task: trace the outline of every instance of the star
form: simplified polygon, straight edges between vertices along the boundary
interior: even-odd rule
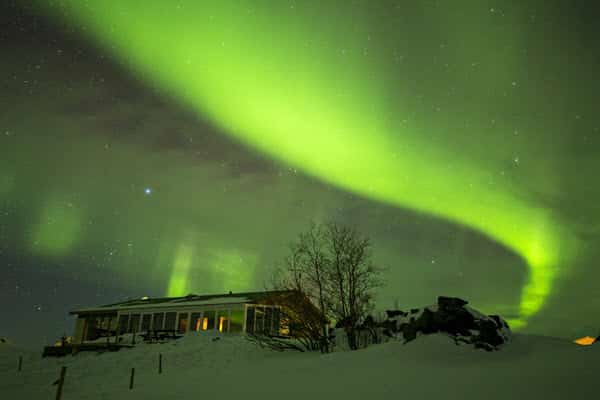
[[[144,194],[147,195],[151,195],[152,193],[152,189],[148,187],[147,186],[144,190]]]

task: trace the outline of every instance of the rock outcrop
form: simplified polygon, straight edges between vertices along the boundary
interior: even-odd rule
[[[455,344],[471,344],[475,347],[484,349],[488,351],[498,350],[501,346],[510,340],[511,332],[507,322],[498,315],[487,316],[467,306],[468,302],[459,298],[446,297],[440,296],[436,305],[426,307],[419,309],[411,309],[409,313],[398,310],[387,310],[387,319],[380,324],[385,334],[392,337],[401,337],[406,342],[416,339],[419,334],[445,333],[455,340]]]

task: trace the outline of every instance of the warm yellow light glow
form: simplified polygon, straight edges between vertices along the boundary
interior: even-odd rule
[[[588,336],[586,336],[575,340],[574,343],[579,344],[577,345],[588,346],[594,344],[594,343],[596,339],[592,337]]]
[[[202,320],[198,319],[196,321],[195,327],[195,331],[200,331],[200,327],[201,321]],[[205,330],[204,326],[203,329]]]
[[[225,320],[225,317],[221,316],[219,318],[219,328],[218,326],[219,332],[222,332],[223,330],[223,324]]]
[[[57,341],[54,343],[54,347],[62,347],[73,342],[73,337],[71,336],[67,336],[65,337],[59,341]]]
[[[187,331],[187,327],[188,323],[187,318],[181,318],[179,324],[179,332],[181,332],[183,333]]]
[[[202,323],[202,330],[207,330],[208,324],[208,318],[206,317],[204,317]]]
[[[290,321],[286,318],[282,318],[280,322],[280,325],[278,330],[278,334],[285,336],[289,335],[290,334],[289,323]]]

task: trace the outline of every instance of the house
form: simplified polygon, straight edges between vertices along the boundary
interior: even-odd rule
[[[74,310],[69,313],[77,316],[73,340],[74,344],[97,340],[102,337],[110,337],[124,334],[157,331],[170,331],[184,334],[189,332],[240,333],[259,333],[278,336],[294,335],[289,326],[296,326],[290,318],[306,318],[312,321],[319,312],[305,296],[295,291],[264,291],[210,295],[198,295],[192,294],[182,297],[151,298],[147,297],[96,307]],[[301,308],[306,316],[286,312],[286,304],[305,304]]]

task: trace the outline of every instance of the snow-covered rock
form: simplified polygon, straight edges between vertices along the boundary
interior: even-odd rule
[[[382,323],[385,335],[404,339],[405,343],[413,340],[422,334],[444,333],[453,338],[456,344],[466,343],[490,351],[499,349],[501,345],[510,341],[511,331],[506,321],[497,315],[486,315],[472,308],[467,306],[468,302],[459,298],[444,297],[440,296],[436,305],[429,306],[404,312],[399,310],[387,310],[388,318]]]

